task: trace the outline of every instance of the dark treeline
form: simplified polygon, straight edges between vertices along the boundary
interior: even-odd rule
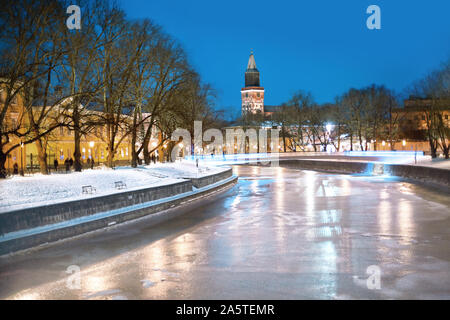
[[[214,125],[221,113],[213,110],[214,92],[209,85],[203,84],[199,76],[189,64],[186,54],[178,43],[150,20],[129,21],[120,6],[108,0],[59,1],[55,0],[4,0],[0,14],[0,89],[3,97],[0,106],[0,170],[3,177],[7,155],[22,144],[36,143],[40,168],[43,174],[48,173],[46,147],[48,138],[55,129],[64,127],[74,131],[74,166],[76,171],[81,171],[81,159],[80,144],[82,137],[88,134],[96,134],[107,146],[107,165],[112,166],[117,149],[125,137],[131,137],[132,166],[137,166],[139,154],[149,164],[151,153],[160,146],[153,147],[149,143],[152,134],[157,128],[161,134],[161,143],[165,143],[176,127],[188,128],[193,120],[204,120],[204,130]],[[65,23],[69,15],[65,12],[72,3],[81,7],[81,29],[69,30]],[[13,122],[7,119],[18,97],[23,100],[24,112]]]

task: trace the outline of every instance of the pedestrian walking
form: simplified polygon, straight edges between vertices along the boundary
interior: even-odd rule
[[[56,173],[58,169],[58,164],[59,164],[57,159],[55,159],[54,162],[54,169]]]
[[[13,168],[13,174],[16,174],[14,175],[18,174],[18,164],[16,163],[14,163]]]

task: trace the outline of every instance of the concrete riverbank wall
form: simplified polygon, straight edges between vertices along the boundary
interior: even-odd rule
[[[136,190],[120,192],[102,196],[93,196],[89,198],[73,201],[6,212],[0,214],[0,255],[36,246],[45,243],[59,240],[141,217],[174,207],[188,200],[197,198],[216,191],[236,182],[238,177],[232,176],[232,168],[225,171],[195,179],[188,180],[168,185],[159,186]],[[193,190],[196,185],[200,186],[197,190]]]
[[[387,164],[375,162],[367,162],[320,160],[312,160],[290,159],[288,160],[280,159],[278,164],[282,167],[297,169],[349,174],[360,174],[387,175],[396,176],[442,187],[450,188],[450,170],[446,169],[436,168],[424,166],[409,165],[403,164]]]
[[[189,178],[195,188],[201,188],[206,186],[217,182],[223,180],[232,176],[232,169],[226,171],[224,171],[220,173],[211,175],[207,175],[199,178]]]

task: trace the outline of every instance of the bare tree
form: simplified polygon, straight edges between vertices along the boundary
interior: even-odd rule
[[[4,177],[6,156],[12,151],[21,145],[36,142],[41,173],[47,174],[47,164],[46,141],[44,137],[60,125],[57,118],[54,114],[54,107],[59,105],[63,98],[57,95],[55,88],[56,68],[61,64],[61,58],[66,51],[61,45],[61,40],[58,33],[53,32],[64,20],[63,9],[58,1],[45,1],[17,0],[2,4],[4,10],[0,13],[1,37],[3,44],[1,58],[1,79],[0,86],[5,95],[0,112],[0,175]],[[20,99],[24,108],[18,113],[13,126],[8,125],[7,115],[11,113],[14,101]],[[13,137],[20,140],[20,142],[11,143]]]
[[[150,82],[149,97],[143,107],[145,112],[149,113],[150,116],[146,123],[146,127],[141,146],[136,150],[137,155],[142,151],[144,156],[144,160],[146,164],[150,164],[150,156],[151,152],[149,144],[152,132],[158,120],[165,112],[169,107],[168,102],[173,94],[175,94],[177,87],[187,80],[188,77],[186,75],[189,71],[184,52],[180,46],[166,35],[162,34],[155,45],[152,50],[152,60],[154,63],[154,70]]]
[[[436,158],[439,146],[442,150],[445,158],[449,158],[450,144],[449,146],[450,134],[450,130],[447,122],[444,118],[444,112],[448,110],[448,102],[450,99],[450,58],[441,66],[441,68],[432,72],[422,79],[415,82],[409,90],[414,96],[422,98],[424,102],[422,106],[425,117],[427,132],[427,137],[430,147],[432,158]]]

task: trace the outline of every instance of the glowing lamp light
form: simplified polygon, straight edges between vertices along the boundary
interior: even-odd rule
[[[407,145],[406,144],[406,140],[403,140],[402,143],[403,146]]]
[[[383,147],[384,145],[385,147],[386,143],[383,139],[382,144]]]
[[[90,147],[93,148],[95,144],[94,141],[91,141],[89,144]]]

